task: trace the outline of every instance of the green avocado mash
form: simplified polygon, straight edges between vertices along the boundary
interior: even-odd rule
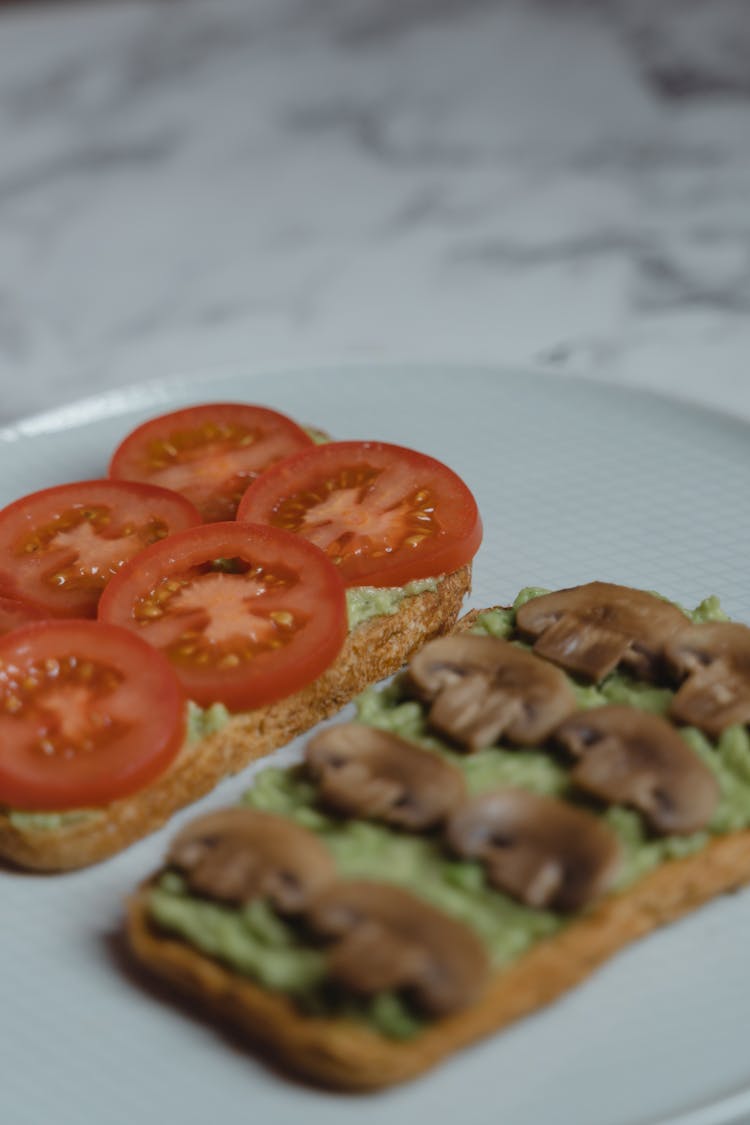
[[[309,425],[304,425],[302,428],[316,445],[329,444],[332,440],[331,436],[325,431]]]
[[[488,886],[481,864],[450,858],[434,835],[412,835],[370,822],[337,818],[317,808],[315,786],[298,770],[264,769],[244,799],[251,807],[288,816],[321,837],[332,853],[342,876],[387,880],[403,886],[472,927],[485,942],[495,969],[509,964],[539,939],[554,933],[566,924],[566,917],[524,906]],[[156,921],[242,972],[248,972],[267,986],[294,994],[305,1005],[332,1012],[316,950],[287,928],[283,941],[277,941],[273,930],[265,929],[266,946],[260,947],[255,922],[248,922],[248,911],[231,910],[188,895],[181,881],[168,871],[152,896],[151,911]],[[624,858],[617,886],[620,890],[665,860],[684,856],[703,848],[711,835],[750,826],[750,735],[744,726],[726,730],[715,746],[696,729],[685,729],[682,736],[716,775],[722,795],[709,830],[682,837],[650,838],[637,812],[613,806],[601,814],[621,840]],[[470,755],[459,754],[429,733],[420,703],[404,697],[398,680],[385,689],[370,688],[358,699],[358,717],[362,722],[397,733],[441,754],[463,771],[471,793],[507,784],[573,799],[565,769],[549,752],[491,747]],[[574,684],[582,709],[617,701],[658,713],[666,713],[672,693],[615,673],[597,687]],[[402,999],[390,995],[380,1003],[349,1010],[386,1035],[404,1036],[418,1032],[419,1025]],[[512,638],[516,609],[543,590],[523,590],[510,610],[491,610],[477,618],[475,631]],[[726,618],[715,598],[705,600],[689,617],[698,622]]]
[[[77,809],[60,812],[29,812],[17,810],[8,810],[8,817],[12,825],[20,830],[47,831],[57,830],[78,824],[92,821],[105,814],[99,809]]]
[[[349,631],[351,631],[365,621],[380,615],[392,615],[396,613],[404,599],[429,591],[436,591],[441,578],[428,578],[412,581],[401,587],[387,587],[381,588],[366,586],[349,588],[346,592]]]
[[[186,730],[186,740],[188,744],[197,742],[221,730],[231,718],[231,714],[223,704],[215,703],[205,708],[192,701],[188,701],[187,707]]]

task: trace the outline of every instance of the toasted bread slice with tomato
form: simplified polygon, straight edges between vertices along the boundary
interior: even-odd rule
[[[271,753],[325,718],[334,714],[367,686],[396,672],[424,642],[453,628],[465,596],[470,588],[471,568],[470,564],[446,576],[434,589],[405,598],[393,614],[376,616],[354,627],[332,665],[312,683],[296,693],[270,705],[233,716],[220,731],[197,742],[187,743],[164,773],[140,791],[102,807],[67,813],[61,818],[16,816],[8,810],[0,811],[0,858],[25,868],[43,871],[71,870],[99,862],[162,826],[177,810],[205,795],[224,777],[238,772],[250,763]]]

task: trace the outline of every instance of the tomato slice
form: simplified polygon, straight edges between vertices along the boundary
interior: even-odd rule
[[[185,695],[167,659],[130,631],[94,622],[73,620],[39,622],[0,637],[0,803],[18,810],[61,810],[101,805],[139,790],[165,769],[180,750],[185,734]]]
[[[262,523],[297,533],[319,546],[339,568],[347,585],[400,586],[412,580],[448,573],[471,561],[482,539],[482,526],[474,496],[460,478],[444,464],[417,451],[381,442],[351,442],[329,443],[300,454],[271,469],[249,487],[239,507],[237,519]]]
[[[248,484],[273,464],[313,444],[312,438],[291,419],[275,411],[255,405],[218,403],[195,406],[151,419],[131,432],[114,452],[108,474],[113,478],[147,482],[178,491],[196,506],[206,522],[231,520],[235,517],[237,506]]]
[[[0,596],[0,636],[29,623],[42,619],[46,616],[40,611],[21,601]]]
[[[201,523],[199,514],[187,500],[165,489],[131,482],[97,480],[58,485],[21,498],[0,511],[0,596],[22,601],[49,617],[95,617],[98,600],[109,579],[137,552],[172,533]]]
[[[231,522],[206,525],[179,533],[139,554],[109,585],[98,607],[100,619],[130,628],[168,655],[190,698],[203,705],[221,701],[231,710],[252,709],[288,695],[314,680],[335,658],[347,634],[345,590],[339,573],[320,550],[296,536],[275,529]]]

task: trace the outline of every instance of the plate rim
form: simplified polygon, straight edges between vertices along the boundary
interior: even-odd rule
[[[736,414],[727,408],[706,403],[662,389],[634,385],[621,379],[605,380],[592,374],[576,371],[557,372],[540,366],[471,360],[433,360],[422,358],[347,359],[339,357],[305,362],[274,361],[240,366],[234,363],[203,365],[151,376],[89,395],[84,395],[46,409],[25,414],[0,426],[0,445],[54,433],[81,425],[119,416],[131,409],[137,409],[192,385],[208,385],[215,378],[256,380],[264,375],[280,378],[323,376],[349,367],[361,373],[387,373],[391,375],[404,370],[418,374],[437,370],[494,377],[525,378],[555,386],[570,384],[612,397],[651,401],[662,407],[671,407],[686,415],[712,418],[717,422],[744,433],[750,425],[750,415]]]

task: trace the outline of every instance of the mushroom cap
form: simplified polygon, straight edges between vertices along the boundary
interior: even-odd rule
[[[574,674],[598,682],[620,665],[642,678],[652,679],[658,675],[664,647],[668,640],[691,624],[685,614],[675,606],[647,592],[613,584],[594,582],[533,598],[520,607],[516,615],[516,626],[521,636],[534,641],[534,652]]]
[[[522,648],[499,638],[465,633],[440,638],[429,643],[411,660],[408,672],[410,681],[419,696],[432,703],[428,718],[430,725],[466,749],[473,750],[492,745],[502,736],[522,746],[534,746],[545,740],[557,724],[575,709],[575,696],[564,674]]]
[[[220,901],[241,904],[257,898],[267,899],[280,913],[296,913],[303,910],[309,899],[336,876],[333,858],[323,844],[313,833],[283,817],[240,806],[210,813],[191,822],[177,835],[168,852],[167,863],[181,871],[192,891]]]
[[[709,824],[719,798],[719,788],[713,773],[694,753],[671,724],[661,717],[624,706],[606,706],[575,714],[560,725],[554,738],[579,760],[571,773],[571,782],[585,791],[609,802],[629,805],[639,811],[653,831],[659,834],[681,834],[695,832]]]
[[[737,622],[720,622],[691,626],[673,639],[666,647],[665,656],[669,668],[679,677],[686,677],[672,701],[670,716],[678,721],[698,727],[711,737],[717,737],[730,725],[750,722],[750,628]]]
[[[462,772],[435,753],[422,748],[395,735],[366,725],[352,722],[332,726],[316,735],[307,745],[305,759],[308,771],[317,783],[320,796],[327,805],[346,816],[362,816],[416,831],[435,827],[465,797],[466,789]]]
[[[607,890],[618,870],[621,854],[618,839],[607,825],[593,815],[555,798],[539,795],[523,789],[508,787],[481,794],[457,809],[448,822],[447,839],[453,850],[462,857],[482,860],[491,884],[529,906],[567,912],[583,908]]]
[[[307,914],[307,922],[318,934],[336,940],[329,953],[328,968],[331,977],[351,991],[361,995],[371,995],[388,990],[403,990],[413,996],[419,1007],[429,1015],[443,1016],[465,1008],[477,998],[488,976],[489,962],[485,947],[470,928],[407,891],[388,883],[348,879],[332,884],[316,897]]]

